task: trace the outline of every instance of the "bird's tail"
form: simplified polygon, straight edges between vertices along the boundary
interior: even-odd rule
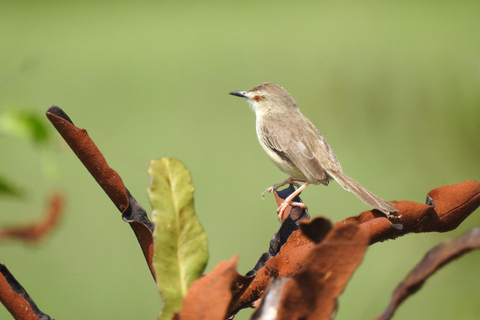
[[[332,170],[327,173],[336,180],[342,187],[348,191],[350,191],[354,194],[361,200],[368,205],[384,213],[389,217],[391,213],[399,210],[393,205],[374,194],[351,178],[342,171],[340,170],[336,171]]]

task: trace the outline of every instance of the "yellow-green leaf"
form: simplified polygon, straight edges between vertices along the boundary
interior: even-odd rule
[[[156,276],[157,284],[163,299],[163,310],[159,319],[171,319],[174,312],[181,310],[181,304],[191,284],[203,274],[208,258],[207,237],[195,214],[193,194],[194,189],[188,169],[177,159],[162,158],[151,162],[149,172],[151,179],[151,184],[148,191],[151,206],[153,210],[152,219],[155,225],[154,236],[154,253],[153,264]]]

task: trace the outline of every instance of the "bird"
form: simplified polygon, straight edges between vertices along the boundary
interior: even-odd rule
[[[256,132],[259,143],[269,158],[280,170],[289,175],[288,179],[269,188],[265,192],[272,192],[284,185],[290,183],[297,187],[296,191],[286,198],[277,210],[280,218],[289,204],[305,208],[304,204],[291,201],[310,184],[327,186],[332,178],[338,182],[345,190],[350,191],[366,204],[380,211],[390,218],[399,216],[391,214],[399,210],[392,204],[384,200],[361,185],[344,173],[336,155],[324,137],[308,118],[302,114],[292,96],[282,86],[272,83],[264,82],[247,91],[231,91],[230,95],[245,98],[255,113],[256,117]],[[303,182],[302,186],[296,182]]]

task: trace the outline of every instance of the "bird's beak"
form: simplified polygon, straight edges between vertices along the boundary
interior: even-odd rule
[[[246,93],[246,91],[233,91],[229,93],[231,95],[240,97],[245,98],[247,98]]]

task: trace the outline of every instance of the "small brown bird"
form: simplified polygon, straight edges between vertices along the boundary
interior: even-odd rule
[[[389,217],[396,217],[390,213],[399,211],[394,205],[382,199],[365,188],[344,173],[338,160],[330,146],[322,135],[306,116],[301,113],[295,101],[283,87],[272,83],[262,83],[247,91],[234,91],[229,94],[246,98],[256,115],[256,132],[260,144],[270,159],[279,169],[288,174],[290,178],[265,190],[271,192],[288,183],[304,182],[294,193],[287,197],[277,211],[281,217],[289,204],[303,206],[303,204],[293,203],[292,199],[310,184],[319,184],[328,185],[330,178],[334,179],[345,189],[355,194],[360,200],[385,214]]]

